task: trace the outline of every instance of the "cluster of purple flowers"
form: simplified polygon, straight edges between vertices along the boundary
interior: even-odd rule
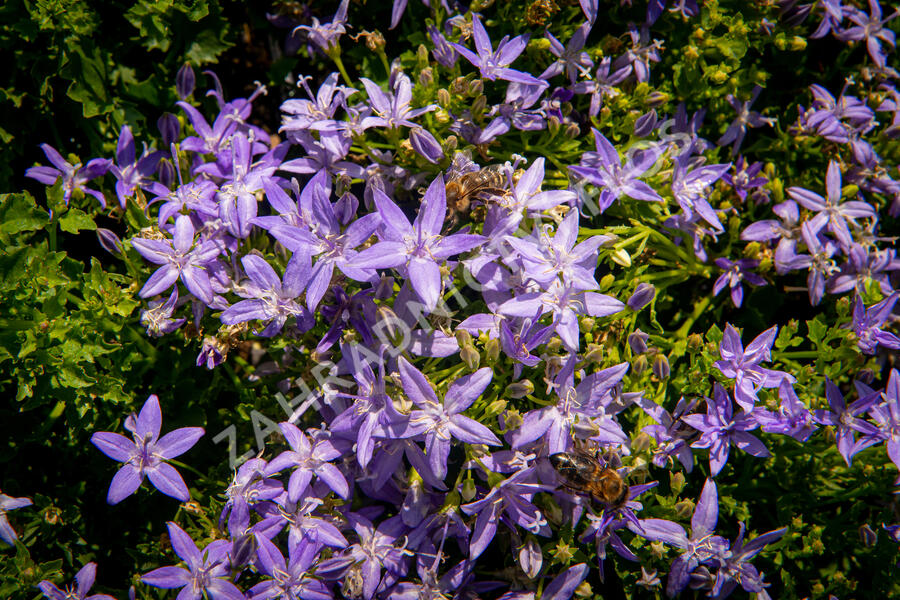
[[[129,127],[121,130],[115,158],[72,165],[50,146],[42,146],[53,167],[33,167],[27,175],[50,186],[61,179],[66,201],[77,191],[105,199],[84,184],[110,171],[121,207],[148,199],[155,221],[128,241],[155,269],[138,292],[148,303],[141,317],[149,335],[166,335],[190,323],[201,329],[218,320],[219,333],[206,336],[196,364],[213,368],[226,360],[231,338],[247,334],[304,342],[304,360],[328,360],[328,379],[312,391],[318,428],[298,413],[278,426],[288,449],[271,458],[255,457],[240,465],[227,491],[220,526],[228,535],[200,546],[175,523],[167,525],[173,549],[185,566],[163,567],[142,575],[147,585],[182,590],[178,598],[394,598],[461,596],[510,587],[483,575],[495,537],[506,537],[527,580],[546,578],[541,599],[569,599],[593,567],[603,570],[608,545],[626,560],[641,561],[627,542],[634,536],[668,545],[675,555],[665,589],[673,596],[689,586],[721,599],[738,587],[767,599],[763,575],[749,561],[785,533],[784,527],[745,541],[743,523],[732,543],[715,533],[718,517],[717,477],[728,462],[732,446],[759,458],[770,454],[755,430],[806,442],[821,425],[837,428],[837,447],[847,462],[860,450],[884,442],[890,459],[900,468],[900,374],[894,369],[884,391],[857,384],[859,399],[847,405],[834,383],[826,387],[829,410],[812,410],[798,398],[792,374],[767,368],[778,328],[766,330],[744,348],[739,331],[727,324],[715,368],[720,376],[709,399],[681,399],[671,412],[635,386],[627,363],[583,351],[585,331],[639,312],[654,301],[654,286],[638,280],[615,288],[597,279],[599,263],[624,261],[614,231],[580,236],[586,219],[601,214],[611,219],[632,200],[653,211],[667,240],[687,240],[694,257],[718,275],[712,294],[728,289],[736,308],[744,301],[743,284],[767,285],[760,259],[772,258],[777,276],[807,271],[806,291],[813,306],[828,294],[854,293],[852,326],[861,353],[900,347],[900,338],[887,330],[897,298],[891,275],[900,268],[890,240],[879,235],[879,210],[862,193],[894,198],[894,212],[900,211],[900,186],[865,137],[876,129],[875,111],[898,113],[898,92],[886,82],[880,107],[812,85],[813,102],[793,126],[795,133],[842,145],[817,188],[787,187],[788,199],[772,207],[775,217],[750,223],[740,237],[763,248],[758,258],[724,256],[714,242],[726,232],[727,211],[712,205],[711,190],[730,190],[736,202],[770,203],[763,167],[739,154],[749,129],[776,124],[751,108],[763,90],[726,98],[737,115],[714,145],[699,135],[704,112],[689,115],[682,104],[669,120],[652,110],[639,118],[628,146],[592,128],[595,149],[556,169],[575,180],[567,190],[549,180],[544,156],[514,157],[499,167],[506,189],[482,202],[483,221],[460,226],[448,205],[447,184],[483,167],[430,130],[436,120],[466,143],[481,148],[511,132],[556,128],[578,136],[578,123],[560,105],[581,96],[589,120],[626,84],[647,83],[664,47],[649,34],[667,2],[651,1],[646,25],[629,27],[630,48],[595,63],[584,48],[597,3],[581,2],[588,19],[566,43],[547,33],[549,66],[537,76],[512,67],[529,43],[526,35],[492,42],[480,15],[456,16],[428,30],[433,62],[418,78],[423,88],[438,69],[475,68],[477,85],[503,90],[503,101],[474,114],[417,101],[417,83],[395,62],[384,87],[372,80],[350,81],[338,60],[348,13],[345,0],[330,23],[304,26],[310,42],[339,67],[315,89],[302,77],[306,97],[283,103],[282,142],[248,121],[255,96],[226,101],[219,87],[211,92],[220,109],[212,123],[190,102],[193,73],[179,75],[179,105],[189,131],[171,114],[158,122],[166,150],[137,150]],[[641,516],[640,496],[658,482],[632,485],[624,504],[596,509],[587,496],[562,487],[548,457],[589,447],[608,451],[608,467],[620,469],[638,434],[653,440],[652,464],[694,470],[695,450],[708,450],[709,474],[687,530],[677,522]],[[145,477],[164,494],[187,502],[191,493],[169,460],[191,449],[204,430],[184,427],[161,437],[160,403],[155,396],[124,422],[133,439],[109,432],[94,433],[92,443],[123,465],[109,487],[108,502],[119,503],[138,489]],[[818,34],[865,42],[872,60],[885,74],[893,38],[875,0],[867,13],[826,1]],[[595,544],[599,564],[546,568],[538,540],[587,521],[579,541]],[[436,326],[451,304],[479,306],[454,326]],[[16,539],[2,513],[25,504],[0,495],[0,531],[7,542]],[[630,432],[624,415],[647,413],[655,423]],[[534,598],[534,581],[501,596],[508,600]],[[85,597],[95,572],[79,572],[78,595]],[[715,163],[712,152],[730,144],[732,163]],[[532,399],[542,406],[519,412],[508,399]],[[647,352],[646,336],[629,338],[634,356]],[[692,18],[699,8],[689,0],[671,9]],[[780,405],[761,403],[763,390],[777,390]],[[241,590],[240,574],[255,571],[254,586]],[[653,374],[665,380],[669,366],[661,356]],[[643,571],[643,585],[662,585],[655,572]],[[480,368],[476,340],[493,363]],[[393,23],[402,16],[406,2],[394,2]],[[414,217],[405,209],[424,187]],[[502,372],[508,386],[496,390]]]

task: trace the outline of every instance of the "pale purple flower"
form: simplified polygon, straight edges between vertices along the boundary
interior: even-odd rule
[[[268,323],[264,330],[258,333],[261,337],[271,337],[281,331],[288,318],[294,317],[298,320],[312,321],[312,317],[297,301],[309,281],[311,268],[307,258],[289,261],[282,281],[269,263],[259,255],[249,254],[240,259],[244,269],[251,281],[236,287],[236,292],[245,299],[227,308],[220,317],[224,324],[231,325],[253,320],[260,320]]]
[[[710,452],[710,473],[715,478],[727,462],[731,443],[748,453],[758,457],[767,457],[771,454],[760,440],[748,432],[757,428],[759,424],[752,414],[742,412],[735,417],[730,394],[716,382],[712,399],[706,397],[707,415],[694,414],[683,416],[682,419],[692,427],[702,432],[701,438],[691,445],[695,448],[708,448]]]
[[[749,110],[762,91],[762,87],[757,85],[753,90],[748,101],[741,102],[729,93],[726,98],[737,113],[737,117],[730,125],[721,138],[717,141],[717,145],[722,146],[732,143],[732,156],[736,157],[745,136],[748,128],[757,128],[765,125],[773,126],[777,119],[762,117],[758,112]]]
[[[307,81],[311,78],[307,76],[300,78],[300,83],[310,99],[288,99],[280,107],[283,114],[281,130],[289,132],[305,130],[337,130],[344,126],[341,121],[335,120],[334,116],[337,109],[346,103],[346,99],[357,91],[353,89],[338,85],[338,73],[331,73],[323,82],[314,94]]]
[[[433,473],[441,480],[446,476],[452,437],[470,444],[501,445],[500,439],[484,425],[461,414],[478,399],[490,383],[493,375],[492,368],[486,367],[451,383],[443,399],[439,399],[424,375],[401,356],[399,360],[400,378],[405,395],[419,408],[410,412],[408,425],[401,437],[425,436],[426,454]]]
[[[837,427],[836,438],[836,445],[839,452],[849,467],[853,457],[858,452],[880,441],[877,435],[878,429],[860,417],[874,406],[880,400],[880,394],[857,381],[858,399],[847,406],[840,389],[827,377],[825,382],[826,396],[830,410],[819,409],[815,411],[815,421],[820,424]],[[855,433],[861,433],[864,437],[858,442],[855,438]]]
[[[665,149],[659,146],[649,149],[630,152],[624,165],[616,149],[603,134],[592,128],[595,140],[596,152],[584,152],[579,166],[570,166],[569,170],[601,189],[598,205],[601,212],[605,211],[615,200],[625,196],[646,201],[663,202],[663,198],[645,182],[638,180],[640,176],[653,166],[663,153]]]
[[[359,539],[358,543],[354,544],[339,554],[319,563],[316,568],[316,574],[328,579],[344,577],[345,582],[351,580],[361,580],[361,589],[344,589],[344,596],[355,595],[366,600],[372,600],[383,581],[389,585],[395,582],[408,571],[407,557],[414,554],[405,548],[405,541],[398,545],[398,540],[405,539],[406,528],[399,516],[393,517],[381,522],[377,527],[368,519],[361,515],[350,512],[348,519]]]
[[[309,574],[318,557],[314,547],[299,545],[291,546],[289,561],[285,561],[284,557],[278,547],[265,537],[257,534],[257,558],[256,564],[260,572],[269,578],[255,585],[247,592],[252,600],[266,600],[278,598],[312,600],[331,600],[334,596],[321,581],[313,578]]]
[[[882,10],[878,0],[869,0],[869,15],[854,7],[847,7],[846,17],[855,25],[840,32],[838,37],[843,40],[865,41],[869,55],[878,67],[887,67],[887,56],[890,51],[886,51],[882,46],[882,42],[892,50],[895,46],[895,33],[884,26],[889,22],[900,15],[900,9],[896,9],[893,13],[885,18],[882,17]]]
[[[150,191],[156,195],[162,195],[168,192],[163,185],[150,179],[154,173],[163,153],[159,151],[150,151],[145,148],[140,158],[136,158],[135,142],[130,127],[123,125],[117,144],[116,155],[116,164],[110,165],[110,171],[117,178],[116,189],[121,208],[125,208],[127,199],[133,196],[138,187]]]
[[[708,188],[727,172],[731,168],[731,163],[701,166],[691,169],[689,153],[683,153],[675,158],[673,175],[671,187],[674,197],[684,212],[689,217],[695,212],[717,231],[724,232],[724,229],[715,211],[708,201]]]
[[[891,369],[889,379],[882,396],[883,402],[876,405],[869,409],[869,414],[878,426],[878,438],[884,440],[888,456],[895,466],[900,470],[900,372],[896,369]]]
[[[77,190],[95,197],[100,203],[102,207],[106,207],[105,198],[101,192],[84,187],[86,182],[101,176],[107,172],[112,164],[112,160],[96,158],[89,161],[83,168],[81,163],[73,165],[66,161],[59,152],[47,144],[42,144],[41,148],[53,167],[42,166],[32,167],[26,170],[25,176],[32,178],[48,186],[54,185],[61,176],[62,178],[63,197],[67,206],[73,192]]]
[[[746,281],[749,285],[758,286],[764,286],[768,283],[759,275],[751,271],[759,265],[760,261],[753,259],[740,259],[732,261],[725,257],[715,258],[715,264],[724,271],[717,279],[713,287],[714,295],[718,295],[727,285],[730,289],[731,298],[735,307],[740,307],[743,300],[743,290],[742,283]]]
[[[333,464],[328,462],[340,457],[341,453],[332,442],[326,439],[315,439],[311,441],[295,424],[283,422],[278,425],[291,449],[283,452],[269,462],[266,474],[272,475],[288,468],[293,468],[288,484],[288,496],[292,502],[297,501],[310,485],[314,475],[338,495],[347,500],[350,496],[350,487],[343,473]]]
[[[110,485],[107,498],[108,504],[116,504],[135,492],[146,476],[161,493],[185,502],[190,499],[190,494],[179,472],[166,462],[186,452],[205,434],[202,427],[187,427],[174,430],[159,438],[162,417],[157,395],[150,395],[137,416],[133,414],[126,418],[124,428],[132,433],[132,439],[113,432],[97,432],[92,435],[91,442],[102,452],[114,460],[124,463],[114,477]]]
[[[763,431],[769,433],[778,433],[792,437],[800,442],[806,442],[817,428],[811,411],[797,396],[789,380],[784,377],[779,386],[779,395],[781,403],[778,411],[773,413],[757,408],[754,414],[761,425]]]
[[[891,349],[900,349],[900,338],[889,331],[885,331],[882,327],[892,316],[893,308],[900,297],[899,293],[894,293],[883,300],[869,307],[865,307],[861,297],[857,296],[853,310],[853,328],[857,338],[857,345],[864,354],[873,355],[879,345]]]
[[[577,94],[587,94],[591,96],[588,114],[593,118],[599,113],[604,98],[617,96],[620,92],[616,86],[624,81],[632,73],[633,67],[629,64],[617,69],[611,69],[612,61],[610,57],[603,57],[594,75],[591,79],[578,82],[571,89]]]
[[[76,582],[75,586],[67,586],[65,590],[62,590],[48,580],[41,581],[37,586],[48,600],[115,600],[113,597],[106,594],[97,594],[87,595],[95,580],[97,564],[93,562],[89,562],[76,574],[75,578]]]
[[[9,523],[6,514],[10,511],[32,505],[31,499],[23,497],[16,498],[0,493],[0,538],[8,544],[13,546],[18,538],[17,534]]]
[[[749,192],[755,189],[759,189],[768,182],[768,178],[760,174],[763,168],[762,162],[757,162],[750,164],[743,156],[739,156],[734,164],[734,174],[727,172],[722,175],[722,180],[731,185],[735,192],[741,200],[745,200]]]
[[[607,445],[627,444],[628,438],[612,415],[607,413],[607,407],[612,401],[611,391],[623,378],[628,369],[627,362],[616,365],[584,377],[576,387],[574,381],[576,355],[572,353],[552,383],[557,398],[554,404],[530,411],[524,415],[521,426],[509,434],[512,448],[519,448],[541,439],[549,454],[572,451],[574,447],[573,437],[583,440],[592,437]]]
[[[641,526],[646,532],[645,537],[652,540],[661,541],[682,551],[671,565],[667,583],[667,594],[671,597],[677,595],[689,585],[691,573],[701,564],[716,564],[725,557],[728,549],[728,541],[714,533],[718,518],[718,499],[717,488],[714,480],[707,479],[700,497],[694,509],[691,521],[691,535],[689,536],[680,524],[661,519],[645,519],[640,521]]]
[[[213,291],[206,266],[220,254],[222,248],[218,242],[210,240],[195,242],[195,229],[190,216],[182,215],[176,220],[172,239],[159,240],[153,239],[134,238],[131,242],[134,248],[148,261],[162,266],[151,275],[140,291],[140,296],[144,298],[160,294],[175,285],[179,277],[190,293],[207,305],[213,302]]]
[[[725,598],[740,585],[744,591],[757,594],[757,598],[761,600],[770,598],[764,589],[769,585],[763,581],[763,575],[749,561],[759,553],[765,546],[778,540],[787,532],[787,527],[767,532],[756,537],[751,541],[744,543],[745,524],[740,522],[738,534],[717,570],[715,583],[709,593],[716,598]]]
[[[316,17],[312,17],[312,24],[308,26],[302,25],[296,28],[307,32],[308,40],[311,42],[327,55],[339,47],[339,39],[346,31],[347,15],[349,0],[342,0],[335,14],[330,22],[322,24]]]
[[[151,586],[166,589],[183,588],[178,595],[178,600],[199,600],[208,596],[212,600],[247,600],[242,591],[230,581],[229,556],[232,543],[221,539],[210,542],[201,553],[191,537],[172,521],[167,524],[172,549],[186,564],[186,568],[170,566],[158,568],[143,575],[140,581]]]
[[[375,202],[382,220],[382,240],[353,257],[352,265],[359,268],[380,268],[405,267],[409,281],[428,311],[433,311],[440,298],[443,287],[440,266],[446,258],[472,249],[483,243],[485,238],[479,235],[461,233],[445,236],[440,234],[446,215],[446,194],[443,178],[440,174],[429,186],[415,220],[411,225],[402,210],[386,195],[376,189],[374,196]]]
[[[790,374],[761,367],[759,363],[771,361],[771,349],[777,335],[777,325],[759,334],[744,350],[739,331],[727,323],[719,348],[721,359],[713,364],[725,377],[735,379],[735,400],[746,413],[752,412],[758,399],[757,393],[760,389],[778,387],[784,379],[792,383],[797,380]]]
[[[178,295],[176,287],[166,300],[160,299],[150,301],[147,308],[141,311],[140,320],[141,324],[146,328],[147,334],[153,337],[158,337],[173,332],[183,325],[186,320],[185,318],[171,318],[177,305]]]
[[[493,49],[491,42],[478,14],[472,14],[472,21],[473,35],[476,53],[458,43],[451,43],[458,53],[479,69],[483,78],[492,81],[499,79],[535,86],[546,87],[547,83],[527,73],[508,68],[510,64],[523,52],[528,42],[528,35],[517,36],[511,40],[505,35],[498,44],[496,50]]]
[[[580,340],[578,318],[585,315],[597,317],[605,317],[619,312],[625,308],[625,304],[610,296],[590,291],[581,291],[574,287],[556,280],[551,282],[547,290],[542,292],[529,292],[517,295],[500,305],[496,311],[502,315],[520,317],[531,317],[539,311],[553,313],[553,326],[566,348],[573,352],[578,351]]]
[[[639,29],[633,25],[628,25],[628,32],[632,45],[625,53],[613,62],[611,68],[616,71],[629,65],[632,67],[635,78],[638,82],[648,82],[650,75],[650,63],[661,61],[660,52],[663,48],[662,40],[654,40],[651,44],[649,27],[645,25]]]
[[[812,191],[797,187],[788,188],[788,194],[801,205],[810,210],[819,213],[810,221],[810,225],[816,232],[827,223],[827,228],[845,248],[849,248],[853,241],[852,235],[848,224],[855,224],[854,218],[875,218],[875,209],[867,203],[862,201],[852,201],[841,203],[842,192],[840,167],[836,161],[831,160],[827,168],[826,179],[827,199]]]
[[[532,502],[535,492],[548,491],[551,487],[537,483],[534,479],[534,468],[525,468],[496,484],[485,497],[460,507],[468,515],[477,514],[476,520],[468,550],[470,561],[478,558],[486,549],[496,534],[499,522],[503,521],[511,526],[518,525],[535,534],[550,535],[550,529],[546,519],[541,512]]]
[[[571,84],[575,84],[580,76],[589,77],[589,71],[595,66],[588,53],[583,50],[587,36],[591,28],[590,24],[584,22],[575,32],[565,46],[554,36],[548,30],[545,34],[547,39],[550,43],[550,51],[557,59],[540,75],[540,79],[547,80],[564,72]]]

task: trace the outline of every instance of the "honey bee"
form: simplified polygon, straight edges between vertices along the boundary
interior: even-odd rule
[[[506,166],[497,164],[487,166],[479,170],[451,176],[445,184],[447,206],[449,210],[448,219],[454,226],[461,218],[469,215],[473,207],[473,201],[478,200],[485,204],[492,196],[501,196],[506,193],[508,182]]]
[[[624,506],[628,498],[629,486],[615,469],[602,465],[596,457],[583,451],[555,453],[549,457],[551,464],[564,481],[564,486],[578,492],[585,493],[602,503],[610,510],[615,510]]]

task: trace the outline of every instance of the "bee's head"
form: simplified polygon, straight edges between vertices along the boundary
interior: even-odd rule
[[[570,456],[566,453],[557,453],[550,456],[549,459],[552,466],[557,470],[565,469],[572,466],[572,461]]]

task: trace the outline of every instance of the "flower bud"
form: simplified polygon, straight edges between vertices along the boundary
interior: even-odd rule
[[[591,598],[595,597],[593,590],[589,582],[585,580],[580,583],[574,592],[574,596],[578,598]]]
[[[637,287],[634,292],[628,300],[627,304],[633,311],[638,311],[645,307],[654,299],[656,290],[654,286],[648,283],[640,283]]]
[[[418,79],[419,83],[424,87],[429,87],[433,84],[434,80],[433,71],[430,67],[425,67],[420,73]]]
[[[668,377],[670,373],[670,367],[666,356],[662,354],[659,354],[653,359],[652,370],[655,376],[659,379],[664,379]]]
[[[465,479],[462,484],[460,495],[465,502],[469,502],[475,497],[476,493],[476,489],[474,480],[470,479]]]
[[[613,262],[627,268],[631,266],[632,262],[631,258],[629,254],[623,247],[614,251],[611,255]]]
[[[450,88],[450,92],[452,96],[462,96],[466,94],[468,90],[468,81],[463,77],[457,77],[451,84]]]
[[[444,140],[443,147],[445,155],[452,155],[456,150],[458,146],[458,138],[454,135],[450,135]]]
[[[256,554],[257,548],[256,538],[253,534],[247,533],[238,537],[234,540],[230,556],[231,567],[233,572],[237,572],[241,571],[243,567],[249,564]]]
[[[518,556],[519,564],[525,574],[531,579],[536,578],[542,566],[542,552],[540,547],[533,538],[529,537],[520,550]]]
[[[120,255],[123,251],[123,245],[121,240],[115,233],[108,229],[102,228],[97,228],[96,233],[100,244],[108,253],[115,255]]]
[[[488,418],[492,418],[502,414],[506,409],[509,403],[505,400],[500,399],[492,402],[486,407],[485,412],[485,416]]]
[[[445,88],[439,88],[436,93],[437,102],[440,106],[445,107],[449,106],[451,99],[451,95],[449,91]]]
[[[600,285],[600,290],[605,290],[609,288],[615,281],[615,277],[611,273],[602,277],[599,283]]]
[[[482,79],[476,79],[468,83],[468,94],[472,96],[479,96],[483,94],[484,89],[484,85]]]
[[[635,376],[639,377],[643,375],[646,371],[649,365],[648,361],[645,355],[642,354],[637,356],[632,360],[631,364],[632,372]]]
[[[645,98],[645,102],[648,106],[653,108],[661,106],[668,102],[670,100],[669,95],[663,92],[655,90],[649,93]]]
[[[604,355],[604,351],[603,346],[593,343],[589,343],[584,356],[584,361],[590,364],[598,364],[602,362]]]
[[[500,350],[500,346],[499,339],[495,338],[488,340],[485,344],[485,352],[486,360],[490,363],[496,362],[499,358]]]
[[[587,317],[582,317],[579,321],[579,328],[582,333],[586,334],[592,332],[596,324],[595,318]]]
[[[176,75],[176,92],[180,100],[184,100],[192,95],[195,87],[195,75],[190,63],[185,63],[178,71]]]
[[[480,114],[484,112],[487,104],[487,99],[485,95],[482,94],[478,96],[473,100],[471,109],[474,114]]]
[[[685,483],[685,477],[683,473],[679,471],[674,473],[670,471],[669,474],[670,484],[670,488],[673,494],[677,495],[680,494],[684,487]]]
[[[696,333],[693,333],[688,336],[687,343],[687,348],[690,353],[694,354],[698,352],[702,349],[703,345],[703,337]]]
[[[471,371],[477,370],[480,364],[480,355],[474,347],[470,346],[467,346],[460,349],[460,356],[463,362],[468,366]]]
[[[859,535],[862,542],[866,547],[873,547],[877,542],[877,533],[867,524],[863,524],[858,530]]]
[[[552,137],[558,134],[560,127],[560,121],[555,115],[551,115],[547,121],[548,130]]]
[[[157,170],[159,182],[167,188],[171,188],[175,180],[176,175],[174,165],[167,159],[162,159],[157,166]]]
[[[158,119],[157,124],[158,129],[160,132],[164,147],[168,147],[177,141],[180,131],[180,124],[176,115],[166,112]]]
[[[638,355],[645,353],[648,349],[647,342],[649,335],[638,328],[632,333],[628,335],[627,340],[633,354]]]
[[[692,515],[694,511],[695,507],[695,503],[690,499],[684,499],[675,504],[675,508],[676,514],[680,519],[684,520],[689,519]]]
[[[579,126],[575,123],[571,121],[566,127],[564,131],[564,136],[569,139],[576,139],[580,137],[581,133]]]
[[[469,331],[462,329],[458,329],[454,334],[455,337],[460,347],[472,346],[472,337]]]
[[[527,379],[509,384],[506,388],[503,395],[514,399],[518,399],[526,397],[534,392],[534,385],[530,380]]]
[[[417,61],[420,67],[426,67],[429,63],[429,55],[428,48],[424,44],[420,44],[417,49]]]
[[[642,138],[648,136],[655,128],[658,120],[656,111],[651,108],[651,111],[640,117],[635,121],[634,128],[634,136]]]

